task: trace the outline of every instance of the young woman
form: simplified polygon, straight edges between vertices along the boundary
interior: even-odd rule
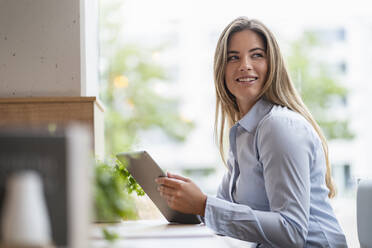
[[[224,30],[219,39],[215,53],[214,66],[214,76],[217,99],[216,104],[216,127],[220,127],[219,134],[220,149],[223,160],[223,135],[226,122],[230,129],[229,139],[230,143],[229,156],[227,163],[227,171],[218,190],[217,197],[207,196],[190,180],[181,176],[168,173],[168,177],[157,179],[160,193],[167,201],[170,207],[181,212],[200,215],[206,225],[221,234],[248,241],[257,243],[259,247],[347,247],[345,237],[335,216],[328,198],[333,197],[335,193],[331,178],[326,139],[293,86],[277,43],[272,33],[259,21],[241,17],[231,22]]]

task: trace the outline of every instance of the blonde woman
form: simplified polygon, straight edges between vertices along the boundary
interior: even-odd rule
[[[293,86],[277,43],[272,33],[259,21],[241,17],[231,22],[224,30],[219,39],[215,53],[214,64],[214,75],[216,94],[216,132],[218,133],[221,155],[224,161],[223,150],[225,124],[230,127],[229,139],[230,147],[226,173],[218,190],[217,197],[205,195],[191,180],[178,175],[168,173],[168,177],[157,179],[160,193],[167,201],[170,207],[181,212],[200,215],[205,224],[220,234],[256,243],[258,247],[347,247],[345,237],[328,199],[334,196],[335,192],[332,182],[326,140],[317,124],[309,112]]]

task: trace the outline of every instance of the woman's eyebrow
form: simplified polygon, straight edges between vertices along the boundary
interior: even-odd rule
[[[257,48],[250,49],[249,52],[254,52],[252,51],[260,50],[264,52],[265,52],[265,50],[259,47],[255,47]]]
[[[266,51],[262,48],[258,47],[254,48],[253,48],[248,51],[249,52],[253,52],[257,50],[260,50],[264,52]],[[239,51],[231,50],[230,50],[226,53],[229,54],[239,54]]]

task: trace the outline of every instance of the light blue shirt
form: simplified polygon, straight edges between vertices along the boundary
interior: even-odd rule
[[[245,116],[230,129],[230,149],[228,163],[228,170],[224,176],[216,197],[207,196],[204,223],[218,233],[227,236],[261,244],[259,247],[347,247],[345,237],[332,209],[328,197],[328,189],[325,183],[326,163],[321,141],[314,129],[304,117],[287,108],[272,104],[267,101],[260,99]]]

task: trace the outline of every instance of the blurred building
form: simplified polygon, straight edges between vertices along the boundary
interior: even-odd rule
[[[372,63],[372,50],[368,45],[372,40],[372,19],[360,18],[340,20],[332,25],[312,27],[319,38],[326,44],[325,49],[319,51],[319,56],[330,64],[330,69],[337,81],[348,89],[348,96],[337,103],[332,111],[338,118],[350,120],[351,130],[355,136],[353,140],[334,140],[330,141],[330,156],[333,167],[333,176],[338,187],[338,192],[342,195],[353,191],[358,178],[366,178],[372,176],[372,171],[368,169],[372,163],[369,148],[372,144],[372,132],[369,128],[372,122],[372,116],[368,101],[372,92],[372,88],[371,81],[368,77]]]

